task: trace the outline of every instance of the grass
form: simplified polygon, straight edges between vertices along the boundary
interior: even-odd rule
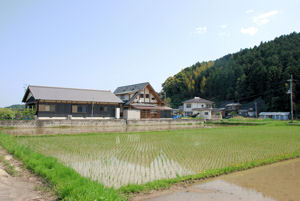
[[[125,199],[119,194],[127,194],[156,189],[166,188],[175,183],[197,180],[246,169],[300,156],[300,131],[298,126],[289,126],[288,122],[270,121],[257,121],[264,123],[257,126],[231,126],[212,128],[127,133],[108,133],[46,136],[24,137],[13,137],[2,134],[0,138],[0,143],[22,160],[31,170],[47,179],[58,194],[60,198],[67,200],[89,200],[82,196],[86,194],[92,194],[107,200]],[[80,185],[74,181],[83,179],[86,184]],[[231,120],[230,122],[238,122],[245,123],[245,120]],[[30,164],[38,163],[38,168]],[[61,175],[61,179],[56,175]],[[22,154],[18,153],[17,148]],[[113,186],[116,190],[109,187]]]
[[[36,174],[46,179],[49,183],[52,188],[58,196],[59,200],[66,200],[70,201],[77,200],[98,200],[96,201],[105,200],[127,200],[119,194],[112,188],[107,188],[97,182],[91,180],[82,176],[75,171],[71,168],[65,166],[52,157],[42,155],[42,154],[34,152],[31,150],[17,143],[16,138],[5,134],[0,133],[0,144],[5,148],[12,154],[17,158],[21,160],[27,168]]]
[[[3,129],[15,129],[17,127],[8,126],[10,127],[6,126],[0,126],[0,130]]]

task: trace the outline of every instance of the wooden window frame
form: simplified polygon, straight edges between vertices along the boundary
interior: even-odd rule
[[[87,105],[72,105],[72,113],[81,114],[86,114],[87,112]],[[85,107],[85,112],[82,112],[83,110],[80,112],[78,110],[79,107],[83,107],[81,108]]]
[[[56,111],[56,105],[54,104],[46,104],[42,103],[44,104],[39,104],[39,112],[49,112],[52,113],[50,112],[55,113]],[[49,108],[49,110],[46,110],[45,107],[48,106]]]

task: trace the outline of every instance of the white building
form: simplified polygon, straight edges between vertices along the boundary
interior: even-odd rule
[[[185,101],[183,103],[184,116],[187,117],[193,116],[202,117],[205,119],[211,119],[212,117],[212,107],[214,103],[213,102],[199,97],[195,97],[195,98]]]

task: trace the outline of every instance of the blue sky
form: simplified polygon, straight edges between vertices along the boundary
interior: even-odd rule
[[[114,90],[118,86],[149,81],[157,91],[161,91],[161,85],[168,77],[173,75],[182,69],[199,61],[213,60],[223,56],[258,44],[262,41],[271,40],[278,36],[300,30],[300,1],[265,1],[259,0],[245,1],[159,0],[114,0],[108,1],[44,0],[0,0],[0,7],[0,107],[20,103],[24,92],[24,86],[29,84],[38,85]]]

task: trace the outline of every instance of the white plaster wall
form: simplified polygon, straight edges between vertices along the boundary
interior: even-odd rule
[[[123,115],[125,119],[130,120],[139,120],[140,118],[140,110],[124,110],[124,111]]]

